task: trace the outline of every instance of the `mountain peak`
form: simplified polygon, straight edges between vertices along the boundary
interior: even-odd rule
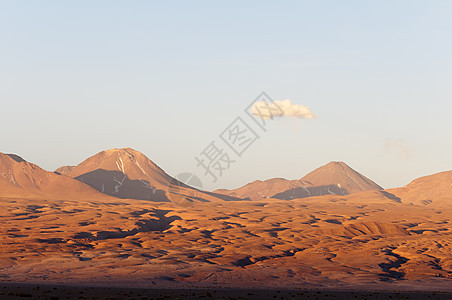
[[[325,165],[348,165],[342,161],[332,161],[327,164]]]
[[[145,155],[139,151],[131,148],[126,147],[128,148],[113,148],[99,152],[97,155],[102,156],[108,156],[115,155],[132,157],[139,156],[145,157]]]
[[[324,167],[333,168],[346,168],[351,169],[349,165],[342,161],[332,161],[321,167],[320,168]]]
[[[75,177],[87,172],[96,170],[97,169],[101,169],[111,171],[118,171],[133,177],[137,177],[136,179],[143,179],[138,177],[146,176],[152,173],[157,173],[164,177],[169,176],[153,162],[141,152],[130,148],[114,148],[102,151],[90,157],[78,165],[71,171],[70,176]]]
[[[127,147],[123,148],[113,148],[102,151],[103,152],[110,154],[113,153],[138,153],[142,154],[142,153],[134,149]]]
[[[166,173],[159,167],[142,153],[131,148],[114,148],[102,151],[90,157],[71,170],[67,175],[87,184],[104,193],[115,197],[147,200],[170,201],[163,196],[163,192],[168,190],[174,179]]]
[[[339,186],[348,194],[368,190],[380,190],[384,189],[374,182],[356,171],[342,161],[333,161],[316,169],[305,176],[300,180],[309,182],[316,186],[325,186],[333,184]]]

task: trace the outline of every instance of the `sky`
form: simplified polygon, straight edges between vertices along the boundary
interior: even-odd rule
[[[157,1],[0,1],[0,152],[17,154],[51,172],[62,165],[75,165],[98,152],[111,148],[131,147],[142,152],[172,176],[187,172],[197,175],[206,189],[235,188],[252,181],[278,177],[297,179],[329,161],[342,161],[386,188],[402,186],[418,177],[452,169],[452,84],[452,1],[446,1]],[[265,132],[253,127],[258,138],[238,157],[219,137],[238,116],[250,127],[257,125],[244,111],[264,90],[272,100],[290,99],[293,103],[308,107],[317,118],[311,119],[284,117],[268,120]],[[195,161],[212,141],[235,161],[214,182]]]

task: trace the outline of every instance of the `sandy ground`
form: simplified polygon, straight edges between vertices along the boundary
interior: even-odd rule
[[[108,287],[184,289],[209,288],[285,289],[298,290],[310,289],[412,291],[452,291],[452,211],[450,206],[414,205],[400,203],[377,196],[368,198],[331,196],[288,201],[280,200],[204,203],[195,203],[188,206],[178,206],[171,203],[155,203],[136,200],[98,201],[41,200],[0,198],[0,281],[5,282],[32,282],[36,284],[56,284],[99,285]]]

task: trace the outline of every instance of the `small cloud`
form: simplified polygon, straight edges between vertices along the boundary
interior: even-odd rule
[[[394,154],[398,156],[399,158],[404,159],[410,159],[411,157],[411,150],[404,140],[386,140],[384,146],[385,146],[385,150],[387,154]]]
[[[305,106],[293,103],[288,99],[281,101],[266,102],[264,101],[257,101],[252,105],[251,110],[252,114],[266,120],[272,119],[276,117],[289,117],[298,118],[313,119],[316,117],[309,108]]]

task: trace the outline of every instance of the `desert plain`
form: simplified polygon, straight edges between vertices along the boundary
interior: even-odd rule
[[[158,187],[170,200],[162,202],[114,197],[100,192],[88,185],[78,186],[82,182],[65,175],[48,172],[38,180],[32,179],[34,188],[23,189],[31,176],[20,177],[17,170],[33,170],[35,175],[41,171],[28,162],[3,156],[3,167],[8,166],[15,172],[3,171],[3,194],[0,198],[0,278],[2,282],[17,283],[165,289],[214,288],[238,289],[341,290],[419,292],[452,292],[452,172],[444,172],[415,180],[405,187],[390,190],[376,189],[355,192],[350,194],[333,194],[291,199],[280,199],[269,197],[258,199],[223,197],[219,194],[195,190],[183,185],[175,185],[164,191],[163,184]],[[131,164],[109,164],[124,176],[123,182],[134,182]],[[61,178],[74,185],[83,197],[78,198],[72,191],[66,198],[59,182]],[[115,158],[125,154],[132,163],[139,155],[130,151],[112,153]],[[143,161],[140,165],[143,173],[150,173]],[[187,201],[170,201],[182,196]]]

